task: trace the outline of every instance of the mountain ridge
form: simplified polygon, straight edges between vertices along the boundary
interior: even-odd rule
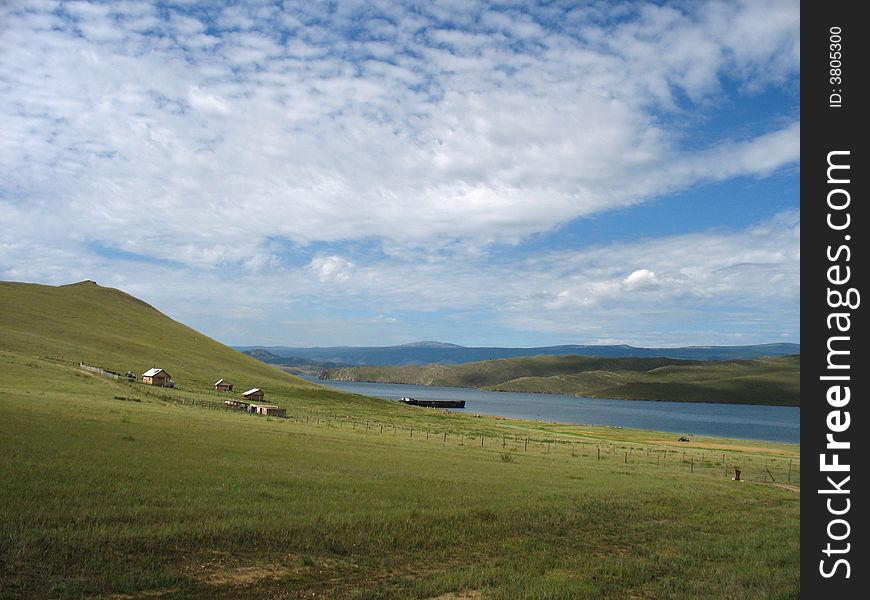
[[[253,351],[264,350],[279,358],[268,361],[274,364],[293,365],[284,359],[291,357],[342,366],[380,366],[395,365],[454,364],[541,355],[563,355],[598,356],[616,358],[639,357],[660,357],[689,360],[725,360],[752,359],[800,354],[800,344],[788,343],[777,343],[736,346],[695,346],[648,348],[625,345],[562,345],[520,348],[504,347],[469,347],[441,342],[415,342],[408,344],[391,346],[367,347],[340,346],[334,347],[244,346],[232,347],[249,355]]]

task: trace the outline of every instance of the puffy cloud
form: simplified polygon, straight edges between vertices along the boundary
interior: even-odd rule
[[[315,274],[320,282],[333,282],[342,283],[348,281],[353,271],[355,266],[353,262],[340,256],[331,255],[333,256],[320,256],[316,257],[308,264],[307,268]]]
[[[796,3],[769,3],[761,20],[755,3],[707,3],[680,7],[639,4],[613,19],[564,13],[561,28],[551,6],[528,11],[472,3],[457,14],[447,3],[419,11],[409,6],[284,7],[227,6],[192,12],[131,1],[119,4],[78,2],[59,5],[13,5],[6,11],[0,74],[3,82],[0,198],[27,205],[31,220],[62,213],[64,226],[53,234],[94,239],[105,244],[196,265],[246,259],[269,236],[301,242],[346,240],[370,236],[443,245],[459,239],[516,240],[582,216],[639,202],[704,181],[767,173],[798,161],[799,124],[783,115],[755,135],[698,148],[664,122],[682,119],[681,94],[702,106],[722,94],[721,78],[764,72],[774,82],[798,73]],[[146,209],[164,212],[159,224],[138,218]]]
[[[625,278],[623,282],[627,288],[631,289],[642,288],[649,288],[657,286],[657,278],[655,272],[645,269],[640,269],[634,271]]]
[[[58,283],[88,278],[123,287],[184,316],[234,314],[244,321],[297,310],[302,324],[313,313],[348,306],[368,316],[447,312],[457,321],[588,338],[609,327],[608,337],[637,341],[666,319],[648,317],[649,329],[619,325],[636,312],[756,308],[766,328],[796,319],[799,219],[793,213],[759,226],[775,233],[714,232],[513,257],[510,266],[494,257],[506,247],[550,232],[571,220],[642,203],[704,183],[739,177],[763,177],[799,162],[797,101],[799,6],[792,1],[528,5],[524,2],[342,3],[334,5],[286,1],[281,6],[228,3],[195,8],[129,0],[122,2],[9,2],[0,7],[0,209],[7,226],[0,230],[0,277]],[[773,88],[795,96],[794,106],[765,114],[746,127],[696,135],[708,112]],[[228,275],[261,291],[256,298],[227,291],[221,298],[227,313],[199,294]],[[252,341],[254,329],[232,329],[230,341]],[[355,255],[345,245],[372,244],[373,256]],[[154,277],[129,277],[130,265]],[[176,284],[150,288],[147,279]]]
[[[481,331],[511,331],[542,343],[577,343],[603,341],[639,344],[683,344],[751,343],[798,339],[800,277],[800,220],[798,212],[789,211],[742,230],[714,230],[577,249],[533,252],[521,260],[494,260],[489,254],[430,256],[425,260],[414,254],[379,255],[354,261],[338,254],[319,254],[298,267],[275,261],[261,271],[192,269],[135,257],[88,256],[78,261],[75,250],[41,249],[36,244],[0,245],[0,278],[58,283],[91,278],[102,284],[119,287],[230,343],[321,344],[376,344],[413,341],[424,331],[460,342],[477,343]],[[427,330],[434,314],[439,315],[437,327]],[[392,330],[389,339],[380,327],[388,322]]]
[[[596,333],[628,343],[652,344],[669,339],[673,344],[692,343],[743,343],[747,340],[798,339],[800,306],[800,220],[798,212],[788,211],[741,231],[710,231],[625,243],[617,243],[573,253],[559,252],[535,258],[535,265],[549,264],[542,272],[555,272],[554,276],[536,280],[534,292],[522,294],[504,306],[502,319],[513,327],[588,338]],[[649,267],[630,270],[640,263]],[[616,339],[616,331],[626,332]]]

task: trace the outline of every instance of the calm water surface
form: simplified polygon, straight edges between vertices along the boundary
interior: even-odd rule
[[[307,379],[338,390],[394,400],[407,396],[422,399],[465,400],[467,413],[569,423],[635,428],[668,432],[777,442],[800,443],[800,409],[796,407],[780,407],[751,405],[619,400],[587,398],[553,394],[536,394],[513,392],[494,392],[475,389],[357,382],[319,381],[315,378]]]

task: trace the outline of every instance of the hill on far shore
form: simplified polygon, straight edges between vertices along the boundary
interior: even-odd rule
[[[750,360],[714,361],[690,361],[667,358],[620,358],[546,355],[540,356],[477,362],[459,365],[395,366],[356,367],[328,369],[321,375],[322,379],[480,388],[486,390],[561,394],[605,398],[800,406],[800,356],[768,357]]]
[[[688,360],[727,360],[750,359],[800,354],[800,344],[781,343],[739,346],[696,346],[665,348],[644,348],[625,345],[563,345],[525,348],[493,347],[466,347],[438,342],[416,342],[396,346],[374,347],[333,347],[235,346],[236,349],[251,355],[260,354],[259,358],[271,363],[287,366],[301,365],[303,360],[345,366],[423,365],[436,363],[447,364],[459,364],[489,360],[545,355],[568,355],[618,358],[631,357],[659,357]]]

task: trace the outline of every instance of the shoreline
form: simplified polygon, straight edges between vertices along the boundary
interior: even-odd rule
[[[782,450],[799,454],[800,442],[765,439],[754,437],[737,437],[703,433],[697,434],[689,430],[669,431],[660,429],[629,426],[587,423],[486,413],[472,407],[463,410],[447,409],[423,409],[416,407],[410,407],[414,410],[438,411],[459,417],[489,419],[497,421],[502,425],[510,425],[520,430],[529,429],[567,435],[590,435],[614,440],[614,434],[619,439],[640,441],[642,437],[649,443],[672,445],[676,447],[693,447],[696,443],[712,449],[737,445],[750,445],[754,447],[778,447]],[[387,384],[380,382],[352,382],[337,380],[320,380],[323,387],[345,393],[351,393],[400,404],[393,399],[358,391],[352,391],[326,385],[326,381],[335,381],[348,384],[401,385],[420,387],[470,390],[485,393],[490,391],[471,388],[444,386],[420,386],[416,384]],[[743,404],[679,402],[675,404],[687,406],[695,405],[707,407],[714,405],[741,407],[750,406]],[[800,407],[787,407],[771,405],[750,405],[756,407],[784,408],[800,410]],[[677,441],[680,435],[688,435],[692,441],[687,443]],[[615,400],[619,402],[636,402],[632,400],[588,398],[591,400]],[[555,393],[546,395],[559,396]],[[660,403],[667,401],[654,401]]]

